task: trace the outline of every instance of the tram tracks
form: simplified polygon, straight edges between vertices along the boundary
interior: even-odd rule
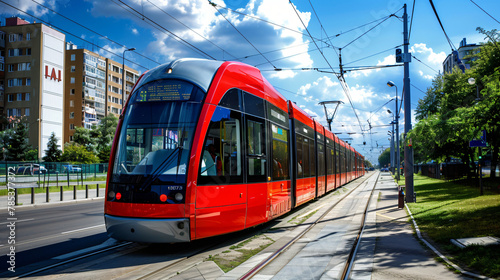
[[[361,186],[365,187],[369,183],[369,179],[376,173],[373,174],[366,178],[356,187],[352,189],[345,195],[333,204],[320,216],[295,237],[269,256],[260,262],[246,273],[238,279],[250,279],[266,267],[273,263],[274,260],[296,243],[323,220],[333,210],[347,197]],[[355,259],[357,249],[362,236],[369,205],[373,195],[374,190],[380,174],[377,177],[369,196],[364,210],[362,215],[360,227],[346,261],[342,270],[341,279],[348,279],[351,269]]]

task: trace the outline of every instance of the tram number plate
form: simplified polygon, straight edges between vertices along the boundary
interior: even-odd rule
[[[182,190],[183,188],[183,186],[169,186],[166,188],[170,191]]]

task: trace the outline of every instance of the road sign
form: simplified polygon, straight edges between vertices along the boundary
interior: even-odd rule
[[[473,140],[469,142],[469,147],[487,147],[486,142],[485,142],[481,140]]]

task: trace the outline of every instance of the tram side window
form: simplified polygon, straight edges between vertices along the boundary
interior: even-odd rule
[[[309,177],[310,175],[310,166],[311,166],[309,158],[309,144],[311,141],[310,139],[306,138],[304,138],[303,147],[303,159],[302,157],[304,177]]]
[[[335,157],[333,148],[327,147],[327,154],[326,152],[327,160],[327,174],[329,175],[333,175],[335,172]]]
[[[211,120],[205,141],[204,147],[201,158],[199,178],[199,184],[237,183],[243,182],[241,158],[242,153],[241,128],[241,113],[221,107],[217,107]]]
[[[298,135],[296,137],[297,148],[296,152],[297,156],[297,176],[298,178],[302,178],[304,177],[304,173],[303,166],[304,165],[303,158],[303,145],[304,139],[302,136]]]
[[[318,144],[318,176],[324,176],[325,174],[325,160],[324,145],[322,144]]]
[[[266,156],[265,126],[263,121],[247,120],[247,138],[248,175],[248,182],[266,182],[266,172],[267,168],[266,167],[267,163]]]
[[[310,140],[309,146],[310,156],[310,175],[311,177],[316,176],[316,154],[314,145],[314,141]]]
[[[272,135],[272,152],[273,150],[272,158],[272,175],[273,173],[272,180],[284,180],[289,179],[289,161],[288,138],[288,131],[273,124],[271,125]]]

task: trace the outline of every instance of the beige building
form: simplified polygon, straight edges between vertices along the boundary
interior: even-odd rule
[[[122,64],[117,62],[110,59],[106,59],[107,67],[106,75],[107,79],[106,96],[106,109],[107,115],[111,113],[117,116],[121,115],[122,103],[122,86],[123,88],[122,79]],[[139,72],[136,70],[125,66],[125,101],[126,101],[134,84],[138,80],[139,76]]]
[[[32,24],[17,17],[6,19],[6,26],[0,26],[4,43],[1,61],[3,76],[0,74],[3,84],[3,93],[0,89],[3,101],[1,111],[5,117],[14,116],[26,116],[29,124],[29,144],[38,149],[40,158],[44,156],[48,140],[53,132],[59,140],[63,138],[64,88],[64,54],[65,34],[55,30],[41,23]]]
[[[66,77],[65,104],[66,112],[64,117],[65,123],[65,136],[64,143],[73,141],[73,135],[75,131],[75,127],[84,127],[89,129],[98,124],[100,119],[110,114],[118,116],[121,112],[122,106],[122,65],[112,60],[85,49],[78,49],[73,45],[68,43],[66,50]],[[126,90],[128,95],[138,76],[139,72],[126,66]]]

